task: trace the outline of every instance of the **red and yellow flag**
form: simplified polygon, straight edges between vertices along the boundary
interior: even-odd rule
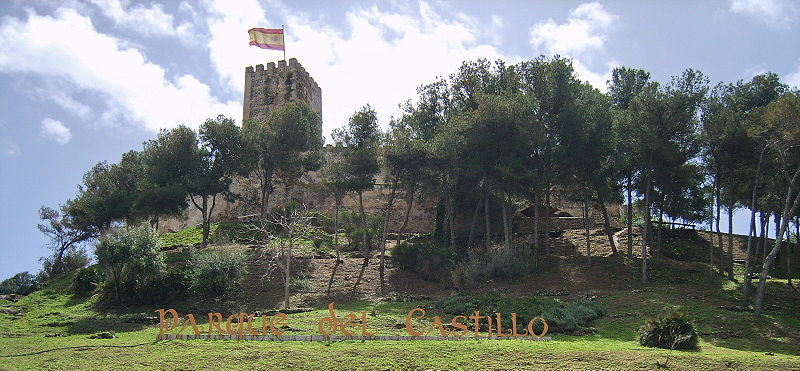
[[[250,45],[256,46],[263,49],[276,50],[285,50],[284,37],[284,29],[279,29],[252,28],[248,31],[250,38]]]

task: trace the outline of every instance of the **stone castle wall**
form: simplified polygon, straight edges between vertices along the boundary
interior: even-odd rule
[[[290,58],[287,65],[285,60],[278,61],[277,65],[273,62],[268,63],[266,67],[262,64],[251,67],[246,67],[243,109],[243,120],[249,119],[260,120],[265,118],[268,112],[292,100],[301,100],[306,102],[316,111],[321,114],[322,108],[322,90],[301,64],[294,58]]]

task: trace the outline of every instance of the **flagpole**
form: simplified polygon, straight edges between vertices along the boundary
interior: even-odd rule
[[[283,51],[284,55],[284,59],[288,64],[288,60],[286,58],[286,53],[285,32],[285,28],[283,24],[282,25],[282,35],[284,43],[284,49]]]

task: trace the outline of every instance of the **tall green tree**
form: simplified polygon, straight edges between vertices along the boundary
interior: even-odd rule
[[[243,160],[244,154],[244,146],[240,129],[233,120],[219,115],[216,119],[208,119],[200,126],[198,146],[193,150],[197,156],[193,162],[194,167],[190,168],[187,180],[187,188],[190,200],[195,207],[202,213],[203,247],[207,246],[211,220],[218,195],[222,195],[229,201],[233,200],[238,196],[229,190],[234,176],[246,174]]]
[[[374,187],[375,177],[380,169],[378,158],[381,136],[376,113],[368,104],[354,113],[349,120],[348,126],[335,130],[332,135],[334,140],[344,146],[342,171],[343,179],[348,189],[357,195],[362,232],[362,236],[364,261],[358,278],[353,288],[354,291],[360,282],[364,272],[369,263],[371,248],[368,244],[366,218],[363,202],[363,192]]]
[[[574,101],[576,89],[580,84],[575,77],[574,71],[570,60],[556,55],[551,59],[541,56],[531,61],[523,62],[517,65],[517,70],[520,75],[523,91],[534,99],[537,107],[536,121],[541,127],[540,134],[541,144],[536,147],[536,155],[538,166],[535,170],[537,174],[537,181],[533,190],[537,214],[540,195],[544,194],[544,204],[549,211],[550,205],[550,198],[553,187],[558,184],[564,184],[565,173],[559,167],[558,153],[561,139],[562,127],[567,119],[571,119],[567,111],[569,105]],[[545,214],[545,253],[550,254],[550,213]],[[535,219],[538,228],[538,214]]]
[[[656,83],[651,83],[632,100],[631,104],[634,114],[636,134],[641,140],[637,152],[641,154],[639,165],[642,173],[642,178],[639,185],[639,193],[644,195],[644,215],[645,219],[642,255],[642,281],[647,283],[647,258],[648,252],[655,257],[659,257],[659,250],[653,246],[652,225],[652,197],[654,188],[662,188],[666,185],[658,183],[656,175],[662,172],[688,162],[698,154],[699,144],[697,139],[698,125],[698,111],[707,91],[708,80],[701,72],[689,69],[662,88]]]
[[[632,257],[633,247],[632,227],[633,223],[633,193],[639,171],[637,158],[639,158],[637,151],[641,147],[636,142],[640,139],[636,135],[634,117],[631,107],[631,102],[637,95],[643,91],[650,81],[650,74],[644,70],[624,67],[617,67],[612,72],[612,77],[608,84],[609,94],[613,104],[613,127],[614,169],[619,172],[618,176],[623,183],[626,195],[627,256]]]
[[[771,138],[770,144],[774,149],[780,165],[779,172],[772,176],[782,178],[786,190],[782,209],[778,215],[780,221],[774,244],[763,262],[762,269],[754,304],[754,313],[759,316],[763,309],[763,305],[766,292],[766,280],[775,259],[780,250],[791,217],[797,213],[800,208],[800,91],[787,93],[768,105],[764,113],[764,122]]]
[[[322,164],[321,146],[324,142],[321,130],[321,117],[307,103],[295,100],[270,111],[263,122],[248,121],[243,124],[242,132],[248,155],[246,163],[251,173],[257,180],[259,185],[260,211],[262,220],[266,220],[269,209],[269,200],[277,182],[282,182],[290,191],[301,176],[308,171],[317,170]]]

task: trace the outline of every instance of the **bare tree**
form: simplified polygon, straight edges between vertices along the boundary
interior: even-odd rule
[[[257,236],[253,242],[264,247],[259,252],[258,258],[264,261],[265,272],[261,279],[269,277],[276,268],[281,272],[284,288],[284,310],[289,308],[290,285],[292,276],[292,267],[293,251],[297,242],[302,239],[310,239],[316,237],[320,231],[313,224],[320,216],[318,212],[308,210],[303,204],[290,204],[270,214],[270,219],[261,219],[257,222],[249,226],[249,230]],[[277,230],[277,235],[272,233]]]

